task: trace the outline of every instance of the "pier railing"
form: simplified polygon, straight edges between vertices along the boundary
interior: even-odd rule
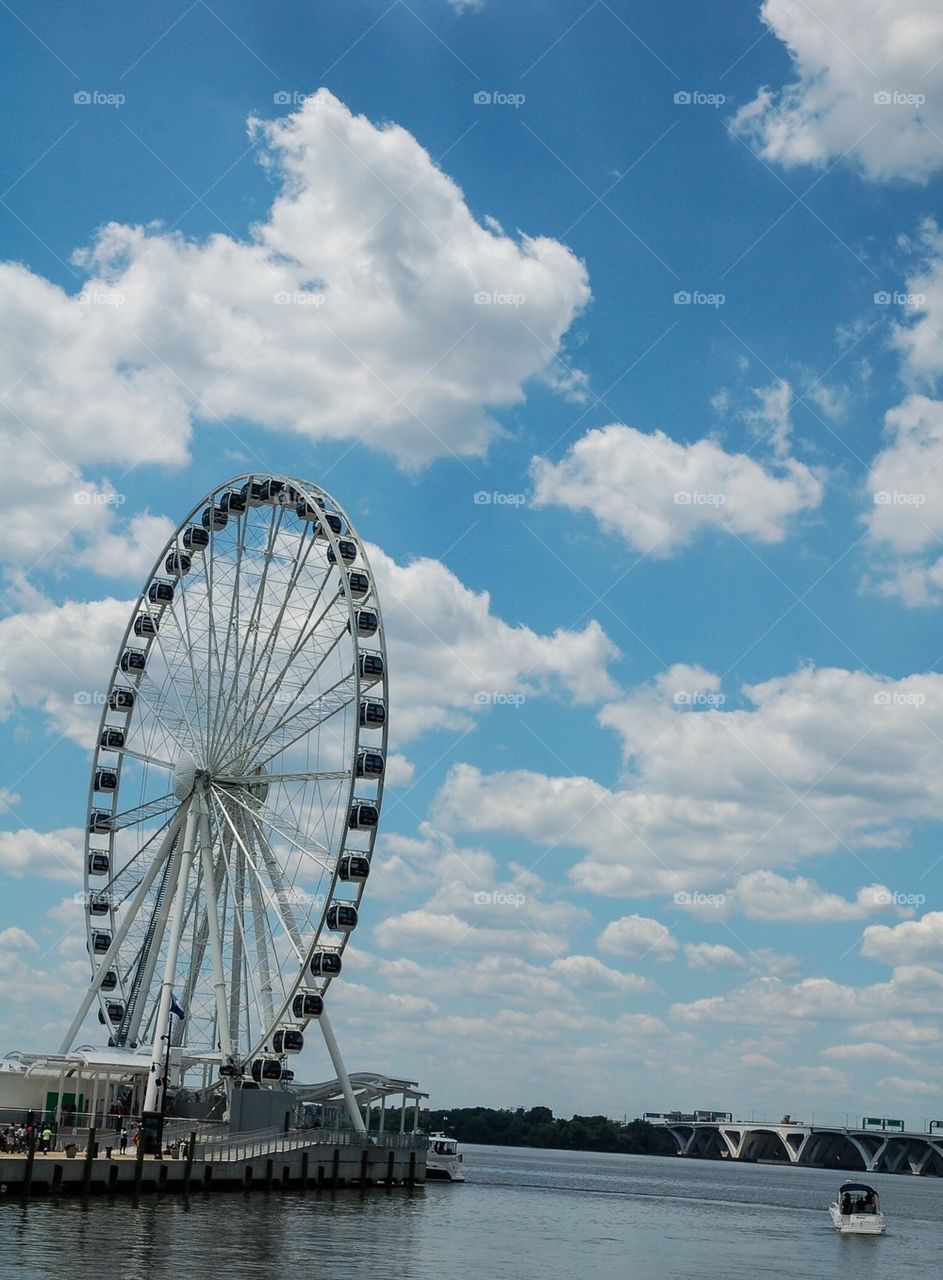
[[[288,1131],[268,1129],[232,1135],[223,1135],[196,1142],[195,1159],[205,1162],[244,1160],[258,1156],[276,1154],[318,1146],[365,1148],[369,1147],[403,1150],[425,1150],[428,1141],[425,1135],[378,1133],[361,1133],[351,1130],[300,1129]]]
[[[165,1119],[162,1146],[173,1154],[185,1154],[192,1134],[196,1134],[195,1159],[206,1162],[239,1160],[317,1146],[344,1147],[377,1147],[388,1150],[425,1150],[429,1140],[422,1134],[372,1131],[364,1134],[350,1129],[293,1128],[287,1131],[281,1126],[232,1134],[227,1123],[170,1116]],[[140,1123],[140,1116],[119,1116],[98,1112],[67,1113],[57,1127],[46,1112],[37,1109],[31,1114],[38,1148],[42,1131],[48,1123],[54,1134],[49,1148],[58,1152],[71,1145],[84,1152],[88,1144],[90,1133],[94,1129],[96,1146],[102,1151],[118,1148],[120,1130],[124,1128],[128,1136],[128,1150],[133,1151],[133,1136]],[[21,1109],[0,1109],[0,1151],[26,1149],[27,1142],[6,1144],[5,1135],[8,1129],[15,1131],[26,1124],[30,1113]]]

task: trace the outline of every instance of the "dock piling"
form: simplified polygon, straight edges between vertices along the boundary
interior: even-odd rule
[[[91,1186],[93,1163],[96,1153],[96,1128],[93,1126],[89,1128],[88,1137],[83,1174],[83,1194],[87,1196],[90,1192]]]
[[[29,1197],[32,1181],[37,1135],[34,1127],[29,1141],[26,1164],[24,1183],[24,1194]]]
[[[135,1194],[139,1194],[141,1190],[143,1174],[144,1150],[143,1131],[138,1134],[139,1139],[137,1148],[134,1175],[134,1188]]]
[[[188,1192],[190,1188],[197,1135],[196,1129],[190,1132],[188,1141],[184,1179],[184,1189]]]

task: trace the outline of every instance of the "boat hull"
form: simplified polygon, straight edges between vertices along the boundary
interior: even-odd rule
[[[829,1207],[829,1212],[833,1225],[837,1231],[843,1234],[876,1235],[884,1234],[886,1230],[883,1214],[841,1214],[837,1204],[833,1203]]]

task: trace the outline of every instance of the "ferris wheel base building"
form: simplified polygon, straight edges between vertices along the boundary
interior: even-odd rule
[[[185,1089],[178,1091],[165,1118],[170,1131],[195,1121],[202,1131],[219,1135],[315,1127],[329,1132],[352,1130],[344,1085],[349,1084],[363,1125],[358,1131],[369,1136],[371,1121],[380,1123],[379,1132],[412,1133],[418,1130],[428,1096],[415,1082],[375,1072],[351,1072],[343,1083],[340,1079],[314,1084],[290,1082],[261,1087],[254,1082],[236,1082],[229,1093],[206,1098]],[[0,1129],[33,1116],[34,1122],[47,1121],[59,1140],[80,1139],[93,1127],[101,1134],[120,1129],[127,1119],[141,1115],[150,1066],[149,1050],[80,1049],[63,1056],[12,1052],[0,1064]]]

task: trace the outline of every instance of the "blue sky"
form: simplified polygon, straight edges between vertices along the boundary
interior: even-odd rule
[[[255,466],[307,477],[333,491],[375,548],[390,648],[396,774],[345,982],[330,994],[349,1061],[419,1078],[442,1105],[531,1103],[617,1114],[678,1106],[936,1118],[940,1094],[938,1009],[943,943],[939,902],[943,437],[939,200],[943,153],[943,23],[929,2],[898,16],[874,0],[662,5],[465,3],[378,4],[180,5],[5,8],[1,298],[10,337],[2,368],[7,495],[0,693],[5,720],[0,989],[4,1048],[49,1046],[77,1001],[87,961],[73,924],[93,724],[74,698],[106,676],[134,597],[169,531],[209,487]],[[272,302],[316,290],[324,305]]]

